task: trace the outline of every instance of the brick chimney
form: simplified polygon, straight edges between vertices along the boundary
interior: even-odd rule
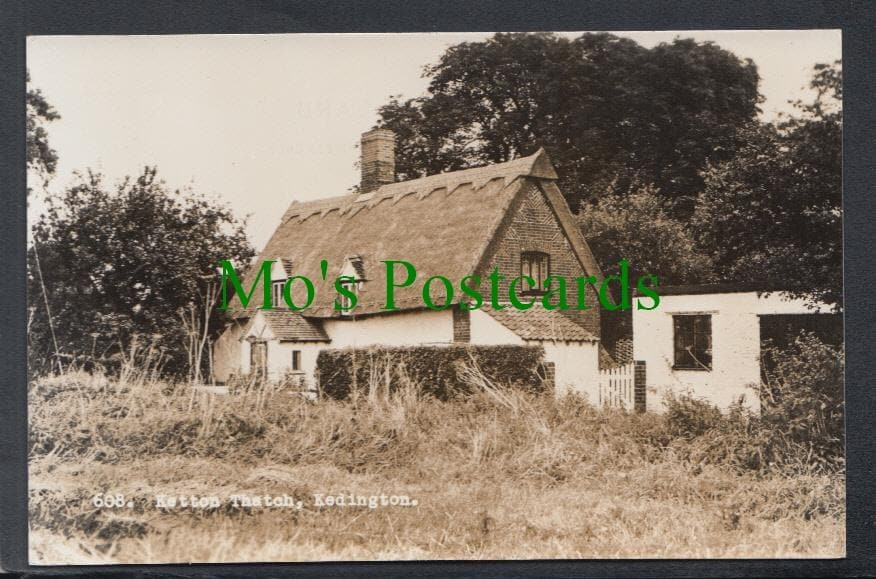
[[[395,181],[395,133],[389,129],[377,128],[362,134],[361,139],[361,174],[360,193],[365,193],[375,190],[381,186]]]

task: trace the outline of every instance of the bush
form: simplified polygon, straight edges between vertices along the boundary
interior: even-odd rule
[[[672,436],[687,438],[700,436],[720,425],[723,419],[721,412],[717,407],[703,400],[697,399],[687,395],[674,395],[670,394],[664,400],[667,410],[666,417],[668,430]]]
[[[664,426],[674,451],[695,463],[730,465],[741,471],[777,470],[794,475],[816,472],[840,472],[844,465],[844,418],[843,375],[844,365],[842,348],[823,343],[812,333],[803,332],[787,347],[767,346],[764,350],[765,381],[760,385],[761,413],[751,413],[741,406],[735,406],[725,415],[709,403],[686,396],[668,396],[665,402],[667,407]]]
[[[768,347],[764,349],[764,364],[767,369],[765,381],[760,388],[762,406],[761,421],[782,443],[802,445],[813,461],[819,462],[828,467],[840,465],[844,460],[844,357],[842,347],[826,344],[809,332],[803,332],[786,348]]]
[[[378,388],[392,391],[406,384],[417,384],[420,393],[442,400],[448,400],[457,396],[471,393],[471,385],[460,375],[461,364],[475,364],[486,378],[495,383],[531,392],[541,392],[545,386],[542,368],[544,352],[540,346],[426,346],[356,349],[327,349],[320,352],[317,359],[317,368],[322,392],[331,398],[344,399],[354,394],[367,394]]]

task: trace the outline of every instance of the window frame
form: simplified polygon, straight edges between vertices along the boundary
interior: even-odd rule
[[[287,280],[274,280],[271,282],[272,300],[272,307],[281,307],[285,303],[284,300],[283,291]]]
[[[343,280],[340,282],[341,286],[352,291],[357,297],[357,302],[360,295],[360,282],[359,278],[354,280]],[[343,307],[349,305],[351,300],[345,294],[338,294],[338,304]],[[340,309],[340,315],[345,316],[352,315],[354,309]]]
[[[520,258],[520,277],[527,276],[531,277],[536,281],[536,285],[520,292],[521,296],[541,296],[547,293],[546,286],[546,281],[551,274],[551,257],[549,253],[535,250],[521,251]],[[533,266],[536,262],[539,270],[539,276],[532,275]],[[528,265],[529,272],[524,271]],[[541,271],[543,264],[545,272]]]
[[[301,360],[302,350],[292,350],[292,360],[291,367],[293,371],[301,371]]]
[[[714,368],[712,313],[696,313],[672,313],[672,320],[673,338],[672,336],[673,358],[672,369],[680,371],[696,371],[711,372]],[[686,350],[680,348],[679,331],[690,331],[690,337],[685,341],[691,344]],[[693,360],[688,363],[679,362],[680,352],[686,352]],[[698,338],[704,337],[707,342],[707,348],[697,349]],[[681,319],[691,320],[689,329],[679,327]],[[697,318],[707,320],[705,329],[697,327]],[[707,353],[708,357],[705,363],[699,358],[705,358]]]

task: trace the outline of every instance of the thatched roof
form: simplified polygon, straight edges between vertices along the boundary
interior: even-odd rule
[[[500,310],[485,308],[486,312],[504,326],[525,340],[554,341],[597,341],[596,337],[579,323],[575,318],[559,310],[548,310],[539,305],[534,306],[527,310],[518,310],[507,304],[504,309]]]
[[[315,282],[316,300],[302,313],[309,317],[332,317],[340,314],[332,308],[337,295],[332,285],[348,258],[357,257],[356,270],[362,273],[364,281],[354,314],[381,313],[386,295],[385,267],[382,260],[405,260],[416,266],[418,278],[413,287],[397,290],[395,302],[399,309],[423,308],[421,283],[430,276],[444,275],[457,284],[462,277],[474,273],[525,179],[553,181],[557,176],[545,152],[540,150],[534,155],[495,165],[440,174],[404,182],[388,184],[366,194],[351,194],[309,202],[293,202],[286,211],[279,226],[257,260],[280,259],[298,275],[304,276]],[[573,228],[571,214],[559,194],[547,197],[564,219],[563,228]],[[296,304],[303,305],[302,283],[296,282],[292,287]],[[258,271],[252,269],[244,277],[244,288],[250,288]],[[586,245],[577,229],[566,233],[576,235],[573,245]],[[327,280],[322,279],[320,263],[323,259],[328,261]],[[250,309],[262,304],[260,290],[250,303]],[[397,279],[402,280],[404,273],[399,265]]]

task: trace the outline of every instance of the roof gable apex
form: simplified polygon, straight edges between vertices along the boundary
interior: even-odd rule
[[[528,158],[532,160],[529,171],[527,173],[529,176],[541,179],[556,180],[558,176],[552,163],[549,158],[547,153],[542,146],[536,153]]]
[[[245,326],[240,338],[241,340],[254,341],[263,341],[272,340],[276,338],[262,310],[258,310]]]
[[[598,282],[602,281],[604,276],[598,263],[583,235],[565,199],[557,186],[554,182],[541,182],[539,187],[554,213],[570,244],[577,259],[588,274],[596,277]]]

